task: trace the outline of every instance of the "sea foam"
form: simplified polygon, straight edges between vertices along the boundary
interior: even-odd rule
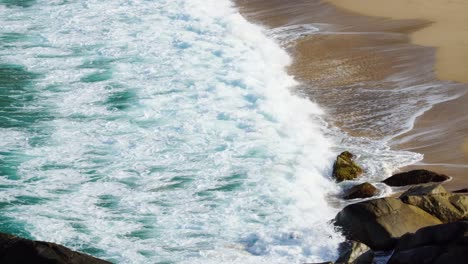
[[[0,8],[1,34],[15,33],[21,36],[14,44],[0,48],[2,63],[21,65],[40,76],[25,88],[37,94],[32,104],[47,110],[48,117],[27,125],[0,129],[2,137],[18,134],[18,141],[7,141],[1,144],[14,159],[8,161],[19,177],[11,180],[5,173],[0,179],[3,188],[0,199],[7,204],[3,211],[2,226],[14,227],[35,239],[53,241],[119,263],[298,263],[333,259],[340,237],[327,222],[337,213],[325,199],[326,194],[338,192],[328,178],[333,158],[332,143],[323,134],[322,110],[309,100],[292,95],[291,91],[297,83],[284,69],[292,62],[290,56],[259,27],[249,23],[226,1],[215,0],[127,1],[90,1],[75,2],[55,1],[35,1],[28,7],[9,6]]]

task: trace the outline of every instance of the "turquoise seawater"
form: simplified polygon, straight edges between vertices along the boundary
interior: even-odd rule
[[[299,263],[332,259],[340,238],[327,223],[337,211],[325,201],[325,196],[337,188],[328,179],[334,154],[330,143],[323,135],[322,110],[308,100],[291,95],[290,91],[297,83],[284,71],[291,59],[262,29],[245,21],[227,0],[87,0],[79,1],[49,0],[24,1],[0,0],[0,174],[0,231],[40,240],[52,241],[118,263]]]

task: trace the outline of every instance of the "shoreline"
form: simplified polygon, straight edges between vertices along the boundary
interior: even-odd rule
[[[464,169],[462,165],[468,164],[468,151],[460,146],[467,145],[468,125],[462,126],[463,121],[468,124],[468,118],[460,114],[468,107],[457,110],[468,102],[468,95],[463,96],[468,86],[439,80],[433,70],[437,60],[435,48],[420,46],[412,43],[412,34],[425,29],[433,23],[426,19],[409,18],[398,20],[378,17],[366,16],[335,7],[322,1],[312,1],[298,0],[285,2],[277,0],[234,0],[242,14],[253,22],[275,29],[279,27],[290,26],[313,25],[320,29],[318,34],[306,34],[287,47],[294,60],[288,71],[303,84],[299,90],[321,106],[327,113],[331,123],[353,137],[365,137],[378,140],[389,138],[389,145],[395,149],[415,152],[424,154],[424,160],[408,167],[401,168],[397,171],[426,167],[453,177],[445,186],[449,189],[465,186],[468,182],[464,177]],[[390,112],[398,110],[400,100],[409,109],[399,117]],[[442,121],[455,120],[454,116],[460,124],[454,126]],[[410,92],[399,92],[406,88],[412,88]],[[422,97],[436,100],[417,100]],[[415,123],[402,125],[413,119]],[[402,93],[395,97],[395,91]],[[421,109],[429,109],[421,114]],[[396,128],[388,128],[393,124]],[[442,163],[447,165],[434,165]]]
[[[468,19],[462,11],[468,12],[468,3],[441,0],[417,1],[398,0],[391,3],[379,0],[374,1],[362,0],[353,1],[333,0],[325,0],[331,4],[362,15],[371,16],[387,17],[393,19],[424,19],[432,22],[426,26],[410,34],[410,41],[415,44],[435,48],[434,70],[438,79],[468,84],[468,63],[466,63],[468,56],[468,34],[463,34],[468,32]],[[468,117],[464,117],[468,110],[468,86],[464,85],[464,94],[452,100],[436,104],[416,118],[412,129],[396,137],[391,144],[396,148],[424,154],[424,160],[413,165],[401,169],[408,170],[426,167],[451,176],[454,178],[444,185],[451,190],[466,185],[468,180],[464,171],[468,168]]]

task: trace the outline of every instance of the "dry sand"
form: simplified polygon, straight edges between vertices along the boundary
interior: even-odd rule
[[[405,101],[405,95],[396,96],[389,90],[420,85],[435,85],[448,94],[455,94],[452,83],[437,80],[444,79],[468,82],[468,32],[468,23],[462,23],[468,19],[468,1],[404,0],[385,1],[377,0],[330,0],[340,8],[319,0],[236,0],[241,12],[250,19],[273,28],[283,26],[313,23],[325,27],[321,34],[312,35],[296,41],[290,50],[295,60],[289,71],[303,83],[303,91],[325,108],[329,115],[330,121],[352,135],[379,138],[403,131],[397,129],[392,130],[391,126],[406,121],[408,116],[387,114],[397,111],[399,104]],[[425,154],[424,162],[417,165],[454,176],[448,187],[454,189],[468,186],[468,179],[465,174],[468,163],[468,95],[455,100],[437,105],[416,120],[414,129],[395,139],[394,147],[414,151]],[[426,106],[415,103],[416,108]],[[446,7],[439,3],[449,3]],[[437,73],[433,72],[436,63]],[[380,89],[384,92],[376,93]]]
[[[439,79],[456,81],[461,82],[468,82],[468,1],[464,0],[327,0],[332,4],[361,14],[371,16],[386,17],[396,19],[423,19],[433,22],[431,25],[415,32],[411,36],[412,42],[419,45],[437,47],[437,53],[436,72]]]

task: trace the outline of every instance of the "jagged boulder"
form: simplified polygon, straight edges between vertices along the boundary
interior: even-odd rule
[[[341,228],[346,237],[350,240],[359,241],[367,245],[374,250],[385,250],[392,249],[398,238],[407,233],[411,233],[423,227],[434,225],[441,224],[440,220],[417,207],[403,203],[401,200],[394,198],[381,198],[379,199],[371,200],[349,205],[339,212],[335,218],[335,225]]]
[[[378,189],[370,183],[366,182],[355,186],[345,192],[344,199],[350,200],[348,199],[367,198],[374,196],[378,193]]]
[[[76,252],[57,244],[39,241],[34,241],[17,237],[12,235],[0,233],[0,263],[5,264],[27,264],[31,263],[38,264],[110,264],[110,262],[104,261],[85,254]]]
[[[463,221],[447,224],[432,226],[420,229],[416,233],[403,236],[399,241],[391,258],[389,259],[388,264],[411,264],[415,263],[444,264],[446,263],[457,264],[467,263],[468,255],[468,222]]]
[[[339,249],[340,255],[336,262],[334,263],[339,264],[368,264],[372,263],[374,255],[372,251],[369,247],[362,243],[355,241],[347,241],[340,244]]]
[[[338,156],[333,166],[333,177],[337,182],[341,182],[347,180],[352,180],[356,178],[362,174],[363,172],[362,168],[354,162],[354,156],[351,152],[346,151],[338,155]]]
[[[401,199],[404,203],[416,206],[436,217],[444,223],[448,223],[468,219],[468,196],[464,194],[438,193],[440,194],[422,195],[411,195],[403,196]]]
[[[392,176],[383,181],[386,184],[390,186],[404,186],[420,184],[428,183],[433,182],[442,182],[447,180],[451,177],[426,170],[413,170],[408,172],[399,173]]]

